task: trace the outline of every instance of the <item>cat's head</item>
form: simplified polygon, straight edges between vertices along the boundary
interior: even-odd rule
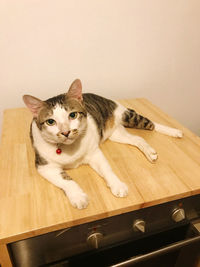
[[[37,125],[40,130],[42,135],[45,140],[52,143],[56,143],[71,144],[81,136],[84,135],[87,125],[87,113],[85,107],[84,109],[82,94],[82,88],[81,81],[77,79],[72,84],[66,94],[62,94],[44,101],[29,95],[24,95],[23,99],[25,103],[32,113]]]

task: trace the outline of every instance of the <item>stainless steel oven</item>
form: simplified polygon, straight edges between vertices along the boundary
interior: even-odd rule
[[[13,262],[13,266],[20,267],[29,267],[50,266],[54,267],[101,266],[113,266],[162,267],[195,267],[200,266],[200,195],[190,197],[143,209],[80,225],[54,232],[9,244],[9,250]]]

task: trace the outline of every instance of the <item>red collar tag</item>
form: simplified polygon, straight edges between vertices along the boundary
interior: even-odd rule
[[[56,151],[57,154],[61,154],[62,152],[62,151],[59,147]]]

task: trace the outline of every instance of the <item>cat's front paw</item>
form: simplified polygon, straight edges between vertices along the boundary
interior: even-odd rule
[[[87,207],[89,203],[88,197],[87,194],[84,193],[84,192],[80,192],[76,194],[72,194],[69,198],[69,200],[73,207],[80,209],[83,209]]]
[[[71,180],[69,182],[68,180],[63,189],[69,200],[72,206],[79,209],[82,209],[87,207],[89,202],[87,194],[86,195],[83,191],[75,181]]]
[[[118,180],[116,181],[115,181],[111,184],[109,186],[111,190],[111,191],[113,194],[114,195],[117,197],[126,197],[128,194],[128,188],[126,184]]]

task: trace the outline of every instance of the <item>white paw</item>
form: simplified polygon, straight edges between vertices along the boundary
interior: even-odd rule
[[[150,162],[154,162],[156,161],[158,157],[157,152],[150,146],[148,145],[144,147],[143,151],[147,158]]]
[[[128,195],[128,189],[127,185],[119,180],[115,181],[112,183],[113,184],[109,186],[111,190],[111,191],[113,194],[114,195],[117,197],[124,197]]]
[[[178,138],[182,138],[183,136],[183,132],[181,130],[174,128],[169,127],[161,124],[159,124],[155,122],[154,124],[155,126],[155,130],[158,132],[174,137]]]
[[[89,202],[87,194],[86,194],[83,192],[76,192],[78,193],[74,193],[70,195],[69,200],[73,207],[80,209],[83,209],[87,207]]]
[[[172,136],[178,138],[182,138],[183,136],[183,132],[182,131],[177,129],[173,129],[172,134]]]
[[[71,180],[70,181],[66,181],[66,183],[63,189],[73,207],[80,209],[86,208],[87,207],[89,202],[87,194],[86,195],[83,191],[75,181]]]

